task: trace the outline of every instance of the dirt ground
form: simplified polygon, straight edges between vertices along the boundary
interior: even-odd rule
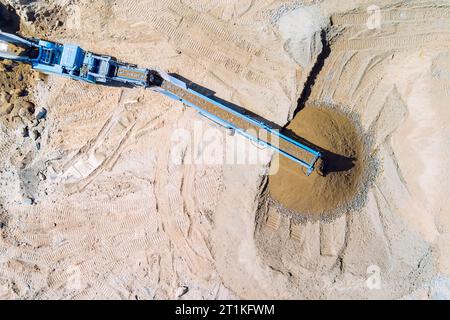
[[[315,173],[310,178],[285,172],[290,165],[280,160],[278,174],[268,175],[276,160],[269,151],[263,152],[258,162],[214,163],[205,160],[205,147],[213,141],[225,153],[233,147],[239,155],[247,149],[246,140],[238,135],[232,136],[191,109],[150,90],[95,86],[53,76],[41,77],[24,66],[1,62],[0,74],[0,299],[212,299],[229,298],[320,299],[377,298],[404,299],[450,299],[450,204],[448,195],[450,123],[447,102],[450,86],[450,38],[446,31],[450,26],[450,6],[448,1],[381,1],[351,0],[298,1],[280,0],[116,0],[65,0],[35,1],[1,0],[1,30],[68,43],[76,43],[88,50],[147,67],[157,67],[185,77],[219,96],[295,133],[329,151],[328,173],[323,178]],[[179,137],[189,137],[189,144],[179,144]]]

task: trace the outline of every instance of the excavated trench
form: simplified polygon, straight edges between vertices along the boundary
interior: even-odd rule
[[[312,218],[324,218],[337,215],[347,209],[354,208],[363,202],[365,191],[365,185],[364,180],[369,180],[372,165],[365,152],[371,139],[364,133],[357,117],[349,113],[344,113],[340,107],[311,101],[310,94],[318,76],[331,52],[326,31],[321,32],[322,51],[317,57],[298,102],[298,106],[291,121],[284,129],[285,134],[322,152],[322,158],[316,165],[316,170],[308,177],[300,166],[287,158],[276,155],[271,164],[271,174],[268,181],[269,200],[282,212],[287,212],[291,216],[296,216]]]
[[[10,33],[18,31],[20,26],[20,18],[16,13],[13,7],[4,4],[0,2],[0,29],[1,31]]]

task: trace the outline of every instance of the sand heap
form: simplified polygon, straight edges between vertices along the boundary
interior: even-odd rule
[[[323,170],[315,170],[310,176],[306,176],[299,165],[284,157],[279,157],[279,168],[269,179],[269,191],[273,199],[287,209],[297,213],[316,216],[333,212],[340,208],[350,205],[358,192],[363,170],[363,141],[354,123],[345,115],[333,109],[314,106],[307,106],[297,114],[287,128],[287,133],[292,133],[319,147],[324,155]]]

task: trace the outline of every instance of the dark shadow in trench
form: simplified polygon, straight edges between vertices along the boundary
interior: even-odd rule
[[[297,102],[297,106],[294,112],[294,116],[305,107],[308,100],[311,94],[312,89],[315,83],[318,76],[331,52],[331,49],[328,42],[327,37],[326,31],[322,30],[321,34],[322,50],[318,56],[315,63],[310,72],[308,76],[303,90]]]
[[[4,32],[11,33],[15,33],[19,30],[20,26],[20,18],[17,14],[12,6],[8,5],[4,5],[4,4],[0,2],[0,29]]]

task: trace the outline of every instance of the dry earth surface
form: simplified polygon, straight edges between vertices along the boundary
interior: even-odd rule
[[[37,75],[27,67],[1,62],[0,76],[0,298],[77,299],[102,298],[113,299],[328,298],[450,299],[450,234],[449,167],[450,119],[448,105],[450,86],[450,3],[446,1],[396,1],[334,0],[314,1],[248,0],[54,0],[46,1],[0,0],[1,30],[77,44],[91,51],[108,55],[146,67],[157,67],[182,76],[214,92],[219,96],[295,133],[330,153],[325,175],[300,176],[302,170],[274,157],[266,150],[259,163],[216,164],[203,161],[205,131],[226,154],[232,149],[239,154],[248,147],[242,136],[230,136],[191,109],[151,91],[89,85],[62,78]],[[179,136],[193,138],[180,149]]]

